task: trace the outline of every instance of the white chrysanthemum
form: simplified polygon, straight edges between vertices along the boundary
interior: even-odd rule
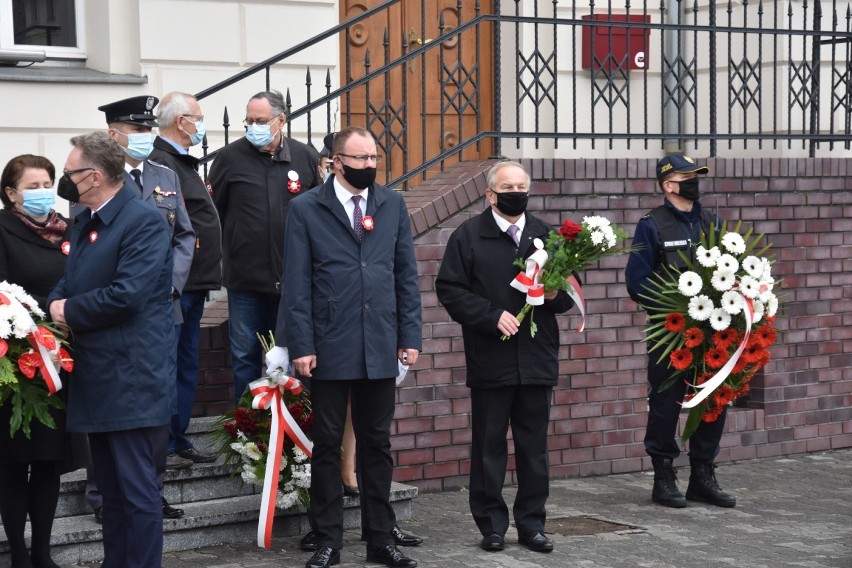
[[[697,260],[703,267],[715,267],[718,259],[721,254],[717,246],[706,250],[703,246],[699,246],[696,251]]]
[[[733,286],[736,280],[734,274],[725,271],[715,270],[711,279],[711,284],[715,290],[722,292],[730,290]]]
[[[10,337],[12,332],[12,328],[8,321],[4,318],[0,318],[0,338],[6,339]]]
[[[245,455],[244,454],[243,444],[239,442],[234,442],[230,444],[230,448],[241,455]]]
[[[309,459],[307,455],[297,446],[294,446],[293,451],[293,461],[298,464],[302,463]]]
[[[240,475],[244,483],[252,484],[256,484],[257,480],[256,476],[253,472],[249,471],[242,471]]]
[[[721,244],[730,252],[737,255],[742,254],[746,248],[746,244],[741,235],[734,232],[728,232],[721,238]]]
[[[289,509],[297,504],[298,500],[298,493],[294,491],[285,493],[278,491],[276,499],[276,507],[283,510]]]
[[[678,283],[678,288],[681,293],[682,294],[687,297],[692,297],[701,292],[703,284],[701,277],[696,273],[692,271],[686,271],[680,275]]]
[[[707,295],[700,295],[690,298],[688,305],[688,315],[693,319],[697,321],[704,321],[709,318],[714,308],[712,301]]]
[[[773,294],[765,303],[766,311],[766,315],[769,317],[773,317],[776,315],[778,307],[778,301],[777,297]]]
[[[732,255],[728,254],[722,254],[717,260],[716,266],[718,270],[724,271],[732,273],[736,273],[739,268],[739,264],[737,260]]]
[[[286,454],[283,454],[281,457],[279,466],[279,470],[282,471],[286,468],[288,464],[288,460]]]
[[[740,293],[735,291],[728,291],[723,294],[721,300],[721,306],[729,315],[736,315],[742,312],[744,305],[742,297]]]
[[[742,263],[742,267],[752,278],[760,279],[762,276],[764,268],[763,264],[759,258],[754,256],[747,256]]]
[[[311,481],[311,473],[309,463],[304,465],[294,466],[292,469],[292,478],[295,485],[302,488],[309,488]]]
[[[753,300],[753,308],[754,316],[752,322],[754,324],[758,323],[762,318],[764,314],[765,308],[763,302],[757,300]]]
[[[607,249],[614,247],[617,243],[616,235],[611,226],[607,226],[602,228],[603,233],[607,244]]]
[[[255,461],[259,460],[263,457],[262,453],[255,442],[249,442],[244,446],[245,454],[250,459]]]
[[[584,217],[582,224],[591,229],[602,227],[610,227],[610,221],[604,217],[598,216],[590,216],[588,217]]]
[[[740,290],[743,295],[749,298],[756,299],[760,292],[760,282],[749,276],[743,276],[740,280]]]
[[[604,236],[602,232],[596,230],[590,232],[590,239],[594,245],[599,246],[604,242]]]
[[[709,319],[711,327],[716,331],[720,331],[729,328],[731,321],[731,316],[724,308],[717,308],[712,311]]]

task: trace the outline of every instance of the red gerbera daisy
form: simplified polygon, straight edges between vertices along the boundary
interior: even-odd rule
[[[724,407],[715,407],[707,410],[702,418],[702,421],[709,423],[717,421],[724,409]]]
[[[734,374],[742,373],[745,369],[748,363],[742,356],[740,356],[733,368],[731,372]]]
[[[746,347],[742,352],[741,359],[750,364],[757,363],[763,355],[764,349],[758,342],[752,342],[750,339]]]
[[[728,328],[714,333],[713,338],[714,345],[719,348],[726,349],[736,342],[737,338],[737,333],[734,329]]]
[[[729,357],[726,350],[719,348],[715,348],[706,352],[704,357],[705,361],[710,368],[717,369],[722,367],[727,361]]]
[[[688,349],[681,349],[673,351],[670,355],[670,362],[671,366],[678,370],[683,370],[689,367],[693,360],[693,353]]]
[[[704,335],[702,331],[697,327],[692,327],[684,331],[684,336],[685,340],[684,345],[688,348],[692,348],[696,347],[702,343],[704,339]]]
[[[769,325],[763,325],[756,330],[756,334],[757,340],[764,348],[774,344],[777,338],[777,334],[776,330]]]
[[[673,332],[678,332],[682,331],[685,327],[685,319],[679,312],[674,312],[667,315],[665,321],[665,327],[668,331]]]

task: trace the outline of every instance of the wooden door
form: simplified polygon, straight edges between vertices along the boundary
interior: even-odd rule
[[[365,126],[376,136],[380,151],[386,158],[379,166],[379,182],[395,179],[484,130],[493,130],[493,24],[485,23],[473,27],[456,36],[449,35],[462,24],[476,17],[475,2],[464,2],[460,14],[457,0],[404,0],[396,5],[350,27],[348,34],[341,36],[341,84],[345,85],[381,68],[425,44],[428,48],[423,54],[396,66],[343,97],[341,103],[342,124]],[[346,20],[378,4],[378,0],[341,0],[341,19]],[[488,140],[464,149],[460,156],[464,160],[485,159],[493,154],[493,141]],[[423,177],[419,176],[409,180],[408,187],[414,187]],[[444,167],[459,160],[458,155],[444,161]],[[441,169],[439,164],[429,170]]]

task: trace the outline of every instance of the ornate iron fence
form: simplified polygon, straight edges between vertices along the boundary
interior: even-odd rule
[[[725,5],[684,0],[607,3],[603,10],[593,1],[560,6],[556,0],[475,2],[473,13],[458,0],[455,9],[442,11],[435,39],[416,43],[427,36],[426,1],[420,1],[421,25],[417,42],[412,39],[418,30],[386,27],[380,49],[367,51],[357,70],[349,56],[353,29],[387,17],[392,9],[417,7],[415,0],[388,0],[197,95],[200,100],[240,82],[264,76],[263,88],[269,89],[274,66],[294,61],[309,48],[329,39],[344,47],[339,75],[354,78],[335,88],[337,77],[325,69],[323,87],[315,88],[310,67],[305,66],[304,90],[287,89],[288,133],[295,120],[310,144],[330,130],[339,107],[343,126],[359,115],[376,137],[381,152],[403,159],[402,173],[393,173],[388,159],[384,178],[394,186],[407,187],[450,160],[464,159],[487,142],[498,156],[511,141],[517,149],[528,139],[537,147],[546,143],[558,157],[560,144],[570,144],[572,158],[585,151],[597,157],[601,151],[658,152],[684,146],[712,157],[727,153],[775,155],[799,152],[812,156],[849,151],[852,117],[852,11],[848,3],[803,0],[799,2],[730,1]],[[425,101],[426,80],[439,81],[441,94],[437,120],[427,124]],[[442,47],[455,43],[475,50],[474,60],[444,61]],[[420,69],[421,79],[415,88],[402,69]],[[421,136],[419,153],[410,151],[414,126]],[[481,51],[482,37],[491,37],[492,52]],[[366,93],[361,108],[355,108],[354,92]],[[223,122],[228,142],[230,122],[226,107]],[[461,122],[464,113],[476,115],[476,121]],[[487,107],[492,110],[489,121],[479,120]],[[410,104],[418,87],[420,106]],[[205,162],[215,157],[205,144]],[[437,146],[426,143],[434,135],[441,141]],[[506,4],[514,4],[510,14],[500,11]]]

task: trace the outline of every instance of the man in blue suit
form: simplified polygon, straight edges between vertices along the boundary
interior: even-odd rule
[[[392,471],[389,434],[395,406],[395,381],[401,361],[414,365],[422,345],[420,291],[408,212],[402,195],[375,183],[377,157],[375,140],[367,130],[352,126],[335,135],[331,155],[333,175],[322,185],[290,201],[284,237],[284,266],[277,335],[287,345],[296,373],[310,378],[314,414],[311,504],[319,548],[307,563],[306,568],[323,568],[339,563],[342,544],[343,496],[340,478],[340,452],[348,399],[351,391],[351,416],[357,442],[357,467],[362,482],[361,496],[368,561],[401,568],[415,567],[418,563],[399,552],[390,533],[396,525],[389,499]]]
[[[58,185],[58,195],[90,209],[77,217],[70,236],[70,251],[64,275],[47,299],[53,321],[70,329],[76,363],[69,382],[67,430],[88,433],[96,481],[103,495],[104,568],[152,568],[161,566],[162,542],[162,507],[156,474],[164,467],[168,425],[174,406],[174,380],[168,372],[169,360],[161,355],[174,347],[174,327],[172,313],[172,250],[162,218],[125,183],[123,149],[105,133],[98,132],[70,139],[73,147],[65,163],[64,174]]]

